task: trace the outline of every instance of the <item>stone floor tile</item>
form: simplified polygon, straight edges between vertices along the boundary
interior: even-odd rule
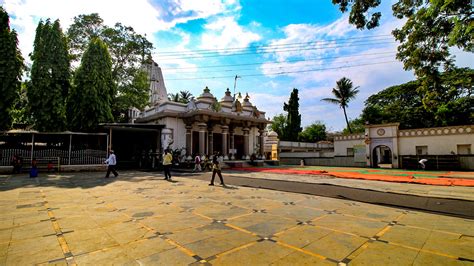
[[[88,253],[73,257],[78,265],[119,265],[129,263],[136,265],[139,265],[133,259],[128,256],[125,250],[121,247],[113,247]]]
[[[244,227],[247,230],[261,236],[271,236],[279,232],[285,231],[285,230],[293,227],[298,224],[296,220],[292,220],[286,219],[279,217],[273,217],[269,216],[269,219],[260,223]]]
[[[308,221],[316,218],[326,214],[324,211],[307,208],[291,205],[284,205],[278,208],[271,209],[267,212],[270,214],[288,218],[292,218],[299,221]]]
[[[377,242],[370,243],[366,249],[360,254],[353,259],[349,264],[354,266],[361,265],[375,265],[373,264],[382,265],[412,265],[412,264],[417,256],[418,251],[398,246],[388,244],[376,241]]]
[[[454,217],[438,215],[426,213],[410,211],[408,214],[401,218],[399,223],[407,225],[415,226],[423,228],[450,232],[455,233],[468,235],[472,235],[474,231],[474,220],[458,218]]]
[[[50,236],[46,237],[31,238],[26,240],[18,241],[10,243],[8,248],[7,259],[6,261],[8,265],[21,265],[38,263],[56,259],[64,258],[63,253],[56,236]]]
[[[405,226],[396,225],[392,227],[379,238],[382,240],[392,242],[399,244],[416,248],[421,249],[430,235],[430,230],[421,229]]]
[[[279,260],[284,257],[295,251],[294,250],[284,247],[273,242],[268,241],[258,242],[254,244],[244,248],[218,256],[209,262],[213,265],[268,265]]]
[[[108,248],[119,245],[117,241],[114,239],[102,229],[91,229],[89,230],[83,230],[71,232],[64,235],[66,241],[71,251],[74,255],[78,255],[103,249],[104,248]]]
[[[465,265],[471,265],[474,263],[467,261],[463,261],[456,259],[425,252],[420,252],[417,256],[413,264],[415,266],[444,266]]]
[[[233,230],[232,232],[216,237],[209,238],[198,241],[184,245],[187,248],[195,253],[199,256],[203,258],[207,258],[212,256],[229,250],[256,240],[258,239],[257,237],[241,232]]]
[[[175,247],[164,240],[158,237],[153,237],[155,238],[151,238],[133,242],[126,244],[122,245],[122,247],[130,258],[134,259],[138,259],[150,256],[151,255],[175,248]]]
[[[197,261],[196,259],[186,254],[179,250],[180,249],[175,248],[175,249],[168,250],[145,257],[136,261],[141,265],[188,265],[192,263]]]
[[[10,242],[13,229],[14,228],[7,228],[5,229],[0,229],[0,244],[8,243]]]
[[[300,248],[302,248],[324,237],[333,232],[330,230],[308,225],[302,225],[290,230],[283,232],[282,234],[278,234],[275,238],[277,240],[291,245]]]
[[[444,233],[435,231],[431,231],[429,236],[422,250],[433,251],[446,254],[453,256],[467,258],[474,261],[474,236],[468,236],[453,234]]]
[[[329,228],[370,238],[374,236],[385,227],[387,226],[387,223],[364,219],[355,217],[347,216],[337,214],[333,214],[324,217],[313,222],[314,224],[320,226]]]
[[[368,239],[363,238],[351,235],[344,234],[336,232],[333,232],[319,239],[304,247],[303,249],[332,259],[340,261],[346,257],[368,240]]]
[[[52,223],[48,220],[46,221],[32,224],[28,224],[20,226],[13,228],[11,238],[12,241],[17,241],[32,238],[40,237],[49,235],[53,235],[57,232],[53,229]]]
[[[296,265],[337,265],[336,263],[313,256],[300,252],[296,251],[272,263],[271,265],[279,266]]]

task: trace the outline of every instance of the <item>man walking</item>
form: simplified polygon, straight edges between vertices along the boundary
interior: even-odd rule
[[[172,158],[173,160],[171,153],[166,148],[165,153],[165,154],[163,157],[163,165],[165,178],[163,179],[170,181],[171,181],[171,176],[170,172],[172,163]]]
[[[213,170],[211,182],[210,182],[209,186],[214,186],[214,181],[216,173],[219,176],[220,180],[222,186],[226,187],[226,186],[223,179],[221,171],[221,166],[220,168],[219,162],[218,155],[215,155],[212,160],[212,170]]]
[[[107,164],[107,172],[105,178],[109,178],[110,173],[111,171],[114,175],[114,177],[117,177],[119,175],[116,171],[115,169],[117,161],[116,162],[116,157],[113,150],[109,150],[109,155],[108,159],[103,163]]]

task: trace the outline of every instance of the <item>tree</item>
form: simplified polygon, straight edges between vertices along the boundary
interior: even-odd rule
[[[361,118],[360,117],[349,121],[349,123],[350,127],[354,134],[355,133],[364,133],[365,131],[365,121]],[[349,130],[347,127],[342,130],[343,134],[349,134]]]
[[[359,92],[358,87],[353,88],[353,85],[351,80],[345,77],[336,82],[337,86],[331,90],[335,98],[325,98],[321,100],[335,104],[339,105],[343,110],[348,130],[352,133],[351,127],[350,127],[346,112],[347,107],[349,102],[356,97],[357,93]]]
[[[193,99],[194,99],[194,97],[190,92],[186,90],[187,91],[180,91],[179,94],[179,101],[182,103],[186,103],[186,104]]]
[[[474,106],[474,99],[472,95],[472,90],[474,86],[474,70],[466,68],[461,68],[445,73],[441,75],[440,80],[444,93],[437,95],[436,102],[442,103],[431,106],[433,108],[426,108],[425,96],[421,79],[412,81],[399,85],[390,87],[378,93],[371,96],[366,100],[364,109],[361,116],[362,121],[367,121],[372,124],[399,122],[402,129],[421,128],[439,126],[448,126],[468,124],[474,123],[474,112],[472,112],[472,106]]]
[[[113,28],[103,25],[103,21],[97,13],[86,15],[81,15],[74,18],[74,22],[70,27],[68,31],[68,36],[71,41],[69,46],[75,55],[83,53],[86,46],[92,38],[99,37],[106,43],[109,50],[112,62],[112,75],[117,88],[117,94],[113,97],[119,97],[124,94],[129,89],[142,65],[150,60],[153,47],[152,43],[147,40],[146,37],[136,33],[132,27],[125,26],[120,23],[116,23]],[[122,97],[116,101],[121,103],[113,106],[113,113],[117,120],[122,116],[127,114],[127,110],[123,110],[123,106],[129,106],[138,108],[147,104],[148,98],[138,97],[139,103],[135,99],[127,100],[130,98]]]
[[[302,131],[301,124],[301,116],[299,113],[299,104],[298,89],[294,88],[290,96],[289,102],[284,104],[284,111],[288,112],[287,118],[287,122],[283,136],[284,138],[283,140],[293,141],[297,141],[299,133]]]
[[[94,131],[100,123],[111,122],[113,121],[111,106],[112,101],[116,91],[112,76],[112,62],[106,44],[98,38],[92,40],[82,58],[81,63],[75,74],[74,81],[74,85],[68,99],[70,129],[84,131]]]
[[[60,131],[64,130],[66,126],[65,103],[66,96],[69,92],[70,84],[70,65],[69,56],[67,48],[67,41],[62,31],[58,20],[51,24],[50,20],[46,20],[46,22],[40,21],[36,30],[36,34],[34,42],[34,49],[31,58],[33,62],[31,70],[31,78],[27,88],[27,92],[29,107],[35,123],[35,128],[41,131]]]
[[[318,121],[314,123],[304,128],[304,129],[299,135],[299,140],[305,142],[316,142],[327,139],[326,138],[326,127],[322,122]]]
[[[8,13],[0,6],[0,72],[0,130],[8,129],[11,125],[11,110],[14,103],[17,99],[21,84],[21,77],[23,69],[23,59],[18,48],[18,40],[16,31],[10,29]]]
[[[280,139],[284,138],[285,128],[287,128],[287,116],[283,114],[280,114],[273,117],[270,127],[271,130],[277,133]]]
[[[113,106],[112,108],[114,117],[116,122],[129,122],[128,113],[129,109],[134,107],[138,109],[143,110],[148,103],[149,99],[149,92],[150,84],[147,72],[142,69],[138,69],[136,73],[132,82],[132,83],[122,88],[122,91],[118,95],[113,102]],[[122,118],[121,114],[126,114]]]
[[[412,1],[400,0],[392,5],[393,15],[398,18],[407,20],[403,27],[392,32],[396,39],[401,43],[398,49],[397,58],[403,62],[405,69],[413,69],[418,77],[431,79],[426,84],[432,83],[432,78],[438,76],[438,72],[441,66],[449,70],[453,65],[453,58],[450,53],[449,48],[455,46],[465,51],[472,52],[474,47],[473,26],[474,22],[472,0],[416,0]],[[339,5],[341,11],[345,12],[350,8],[349,22],[360,29],[366,28],[371,29],[377,26],[381,16],[379,12],[368,12],[380,4],[381,0],[331,0],[334,4]]]
[[[171,101],[176,102],[180,102],[180,97],[179,93],[174,93],[176,94],[170,93],[168,93],[168,100]]]
[[[79,62],[82,55],[86,50],[91,40],[100,36],[105,27],[103,24],[103,20],[96,12],[91,14],[85,15],[84,14],[74,17],[74,23],[69,27],[67,31],[67,35],[69,39],[69,47],[71,55],[73,62]]]

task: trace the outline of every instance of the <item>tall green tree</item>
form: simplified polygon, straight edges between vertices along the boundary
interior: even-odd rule
[[[348,130],[351,134],[352,132],[347,116],[346,109],[350,101],[355,98],[359,91],[358,86],[354,88],[351,80],[345,77],[336,82],[336,88],[333,88],[332,91],[334,98],[325,98],[321,100],[335,104],[339,105],[343,110]]]
[[[112,62],[106,44],[98,38],[92,40],[82,58],[81,63],[74,76],[74,85],[68,99],[68,117],[71,129],[81,131],[94,131],[100,123],[111,122],[113,121],[111,106],[116,91],[115,84],[112,77]]]
[[[293,141],[298,141],[298,134],[302,131],[301,124],[301,116],[299,113],[299,104],[298,89],[294,88],[290,96],[288,103],[284,103],[283,109],[287,112],[287,123],[285,129],[284,136],[283,134],[284,140]]]
[[[140,97],[134,99],[120,96],[127,94],[131,85],[135,84],[134,81],[140,73],[140,69],[144,63],[148,63],[151,58],[151,52],[154,46],[144,36],[135,32],[133,28],[124,25],[120,23],[115,24],[114,27],[109,27],[103,24],[103,21],[97,13],[86,15],[81,15],[74,18],[74,22],[68,30],[68,37],[70,41],[70,47],[77,60],[77,55],[84,53],[85,49],[92,38],[99,37],[106,43],[110,53],[112,62],[112,75],[117,87],[117,94],[113,97],[120,97],[113,107],[113,111],[114,117],[118,120],[128,112],[122,108],[125,106],[135,107],[140,109],[139,107],[147,104],[148,98]],[[146,93],[148,95],[148,87]]]
[[[393,86],[383,90],[371,96],[366,100],[364,109],[361,115],[361,119],[372,124],[399,122],[402,129],[421,128],[439,126],[448,126],[470,124],[474,124],[474,112],[471,110],[474,105],[474,98],[472,93],[474,86],[474,70],[466,68],[457,69],[441,75],[440,82],[444,89],[445,93],[437,96],[437,101],[441,103],[429,109],[425,108],[423,86],[421,80],[410,81],[404,84]]]
[[[304,129],[299,135],[299,140],[303,142],[317,142],[322,140],[326,140],[327,136],[326,135],[326,127],[322,122],[318,121],[310,125],[304,128]]]
[[[413,69],[418,77],[429,79],[424,83],[425,90],[438,89],[436,82],[440,69],[448,69],[453,67],[453,57],[450,52],[450,47],[457,47],[468,52],[473,52],[474,46],[474,21],[472,0],[399,0],[392,5],[393,16],[406,21],[401,29],[395,29],[392,33],[400,43],[398,49],[397,58],[404,63],[405,69]],[[341,12],[350,11],[349,22],[360,29],[366,28],[371,29],[377,26],[381,16],[381,12],[374,12],[370,10],[380,5],[381,0],[331,0],[334,4],[339,5]]]
[[[31,79],[28,85],[27,93],[30,110],[33,117],[36,129],[40,131],[63,131],[66,127],[65,100],[69,92],[70,86],[70,64],[66,38],[63,33],[58,20],[52,23],[48,20],[44,21],[40,21],[37,27],[34,45],[34,49],[31,58],[33,62],[31,69]]]
[[[280,139],[285,139],[285,135],[284,137],[286,126],[287,128],[287,116],[284,114],[280,114],[273,117],[270,127],[271,130],[277,133]]]
[[[0,130],[7,130],[11,125],[11,110],[14,103],[17,100],[21,84],[21,78],[23,67],[23,59],[18,48],[18,43],[17,34],[14,30],[10,30],[9,15],[0,5],[0,84]]]

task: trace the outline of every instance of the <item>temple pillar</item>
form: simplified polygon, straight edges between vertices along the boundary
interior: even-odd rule
[[[224,160],[228,160],[228,139],[229,131],[228,133],[229,127],[230,126],[224,125],[221,126],[222,132],[222,154],[224,158]]]
[[[190,156],[192,153],[192,124],[188,124],[185,126],[186,130],[186,151],[188,156]]]
[[[230,141],[230,145],[229,147],[232,151],[230,159],[233,160],[235,160],[235,151],[234,153],[235,145],[234,139],[235,133],[234,128],[232,127],[229,132]]]
[[[208,144],[207,148],[208,146],[207,153],[208,155],[212,155],[214,153],[213,146],[213,129],[211,125],[209,128],[208,126]]]
[[[200,156],[202,156],[205,152],[206,142],[206,136],[205,138],[207,128],[207,124],[203,123],[198,123],[199,131],[199,151],[198,151]]]
[[[244,136],[243,158],[241,159],[246,159],[244,160],[250,159],[249,152],[249,130],[251,130],[247,127],[242,128]]]
[[[265,130],[261,128],[259,128],[259,158],[264,160],[265,159],[264,152],[264,134]]]

